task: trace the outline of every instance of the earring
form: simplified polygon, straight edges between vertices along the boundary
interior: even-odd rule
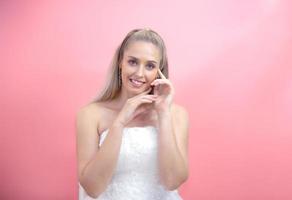
[[[121,74],[121,70],[122,69],[118,68],[118,84],[120,88],[122,84]]]

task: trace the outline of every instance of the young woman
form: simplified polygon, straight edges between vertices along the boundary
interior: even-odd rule
[[[104,90],[99,97],[81,108],[76,117],[78,165],[79,191],[79,200],[91,199],[106,200],[177,200],[182,199],[177,191],[180,185],[188,179],[188,115],[185,109],[173,102],[174,88],[168,77],[168,63],[165,45],[161,37],[154,31],[150,29],[136,29],[129,32],[118,48],[113,59],[108,83]]]

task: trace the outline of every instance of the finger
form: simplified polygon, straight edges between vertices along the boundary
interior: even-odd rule
[[[155,86],[154,88],[154,92],[152,92],[156,95],[158,95],[158,92],[160,88],[159,84],[158,86]]]
[[[148,104],[143,103],[145,104],[142,104],[142,105],[138,107],[138,110],[137,108],[134,114],[134,117],[136,117],[136,116],[144,113],[150,110],[153,105],[151,104],[146,103]]]
[[[154,80],[151,84],[153,86],[155,86],[161,84],[168,84],[169,86],[169,83],[167,79],[158,79]]]
[[[139,106],[144,103],[152,103],[154,100],[155,102],[158,97],[157,95],[145,95],[143,96],[136,96],[135,99],[131,100],[133,101],[133,105],[135,105],[135,107]]]
[[[148,97],[151,98],[155,98],[159,96],[152,94],[148,94],[146,95],[145,95],[141,98],[145,98],[143,97],[148,98]]]
[[[147,90],[135,96],[138,97],[136,96],[140,97],[138,96],[144,96],[144,95],[149,93],[150,92],[152,88],[150,86]]]
[[[137,110],[145,110],[145,111],[150,109],[153,108],[153,104],[147,104],[143,103],[145,104],[141,104],[138,108]]]
[[[141,105],[143,103],[152,103],[154,100],[155,102],[158,97],[157,95],[144,95],[146,96],[141,96],[135,100],[135,103],[133,103],[137,106]]]
[[[154,99],[141,99],[140,104],[146,103],[150,103],[149,104],[155,101]]]
[[[158,97],[158,95],[150,95],[148,96],[143,96],[142,99],[152,100],[156,100]]]
[[[148,94],[151,90],[153,88],[149,87],[147,90],[141,93],[143,95]]]
[[[167,79],[161,71],[159,67],[158,70],[158,72],[159,76],[163,79]]]

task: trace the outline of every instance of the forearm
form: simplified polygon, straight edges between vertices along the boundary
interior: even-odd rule
[[[181,183],[184,182],[187,176],[187,168],[179,151],[174,131],[172,124],[172,118],[170,110],[163,111],[158,114],[159,127],[159,151],[158,155],[159,161],[159,167],[160,177],[163,184],[170,190],[178,188]]]
[[[105,190],[113,175],[115,168],[116,167],[121,145],[123,127],[118,124],[114,124],[110,128],[108,132],[107,136],[103,143],[92,159],[85,168],[81,180],[82,184],[88,194],[93,197],[96,197]]]

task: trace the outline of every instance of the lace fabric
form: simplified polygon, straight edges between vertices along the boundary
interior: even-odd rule
[[[159,182],[157,153],[158,149],[158,140],[157,129],[152,126],[147,126],[143,127],[130,127],[124,128],[120,152],[116,169],[111,181],[106,190],[97,198],[95,200],[182,200],[177,190],[171,191],[165,189],[163,185]],[[87,195],[84,189],[79,182],[79,200],[94,200],[94,199]],[[108,134],[108,129],[101,134],[99,145],[100,147]]]

